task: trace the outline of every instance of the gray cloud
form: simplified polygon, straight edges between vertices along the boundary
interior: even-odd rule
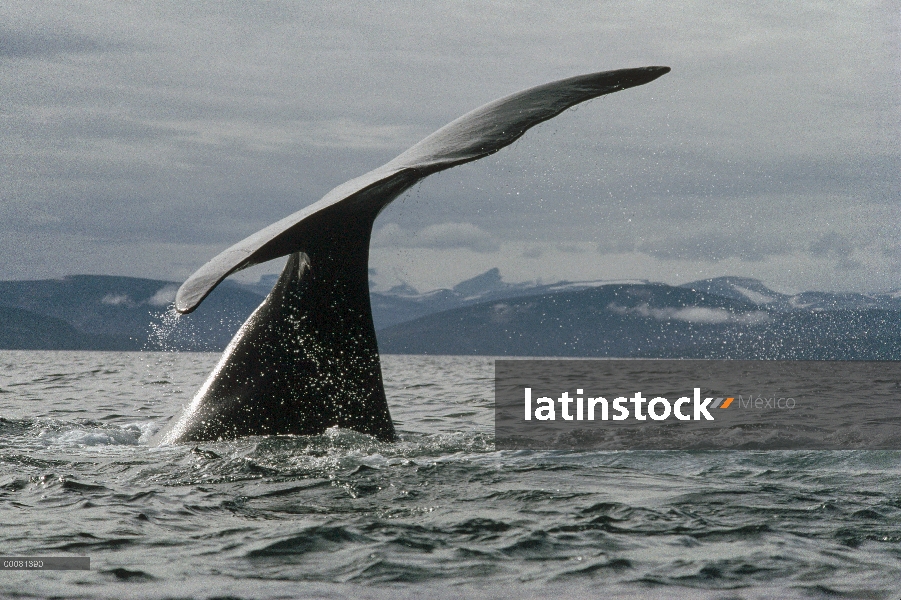
[[[758,262],[768,257],[786,254],[792,250],[792,245],[787,241],[767,232],[744,231],[738,230],[731,233],[694,227],[676,226],[666,235],[653,234],[631,238],[622,234],[607,237],[596,247],[601,254],[613,254],[637,252],[660,259],[675,260],[710,261],[714,262],[732,258],[750,262]]]
[[[809,250],[814,256],[841,259],[845,258],[849,255],[853,248],[851,242],[844,236],[833,231],[821,234],[821,235],[809,245]]]
[[[820,235],[813,241],[809,244],[809,250],[812,255],[817,257],[830,259],[834,260],[835,269],[846,272],[859,270],[866,267],[863,263],[851,257],[854,250],[854,245],[847,237],[833,231],[829,231]]]
[[[742,233],[731,235],[715,231],[709,232],[693,232],[685,236],[669,237],[653,241],[635,248],[636,250],[658,258],[669,259],[707,261],[718,261],[731,258],[737,258],[743,261],[761,261],[769,256],[785,254],[791,250],[791,245],[784,240],[751,232],[746,234]]]
[[[396,224],[390,223],[375,232],[372,237],[372,247],[400,247],[446,249],[467,249],[479,253],[491,253],[499,250],[500,246],[489,234],[470,223],[446,223],[431,225],[413,233],[404,230]]]
[[[882,252],[885,256],[889,257],[897,262],[901,267],[901,243],[882,247]]]
[[[246,235],[315,201],[333,187],[389,160],[411,144],[474,107],[505,94],[567,75],[628,66],[668,64],[674,71],[650,85],[605,97],[539,127],[499,154],[430,178],[386,210],[377,226],[393,223],[410,237],[407,243],[436,250],[470,248],[473,271],[508,242],[518,244],[501,269],[513,273],[521,260],[553,281],[556,265],[529,259],[542,252],[589,268],[606,254],[636,252],[658,266],[661,279],[676,278],[671,262],[740,260],[750,276],[803,270],[811,282],[844,282],[863,289],[898,288],[901,273],[883,247],[894,247],[901,224],[899,131],[892,7],[810,2],[657,5],[610,1],[602,5],[540,2],[510,5],[394,2],[362,10],[356,2],[221,2],[191,6],[175,3],[36,3],[11,0],[0,8],[0,33],[0,53],[7,85],[0,87],[0,244],[18,257],[0,264],[0,278],[94,271],[175,279]],[[844,258],[822,254],[836,251],[820,238],[832,231],[852,244]],[[602,255],[570,254],[562,250],[595,244]]]
[[[0,26],[0,58],[10,58],[15,59],[49,57],[65,54],[72,54],[106,52],[120,50],[128,47],[128,45],[94,37],[84,35],[63,28],[47,29],[40,31],[18,30]]]
[[[585,252],[586,250],[585,248],[579,245],[570,243],[562,243],[562,242],[555,245],[555,247],[558,251],[571,254],[577,254]]]

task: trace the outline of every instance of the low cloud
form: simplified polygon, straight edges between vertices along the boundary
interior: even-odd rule
[[[101,299],[101,303],[104,304],[114,306],[124,306],[132,305],[133,303],[129,296],[125,294],[107,294]]]
[[[500,248],[499,244],[485,231],[470,223],[443,223],[426,227],[417,232],[411,232],[402,228],[398,224],[390,223],[373,234],[371,243],[375,247],[395,247],[445,249],[467,249],[477,253],[490,253],[497,252]]]
[[[173,285],[169,285],[160,289],[151,297],[146,302],[148,305],[159,307],[164,307],[174,302],[177,290],[177,287]]]
[[[651,308],[648,304],[643,304],[633,307],[625,307],[613,303],[608,306],[609,311],[622,315],[633,315],[663,321],[675,320],[703,324],[718,324],[731,323],[749,325],[767,324],[771,318],[765,311],[755,311],[740,313],[735,313],[728,310],[719,308],[697,307],[671,308]]]

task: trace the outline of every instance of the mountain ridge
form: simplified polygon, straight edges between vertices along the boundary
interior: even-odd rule
[[[422,293],[405,284],[386,291],[371,291],[370,298],[381,351],[444,353],[472,347],[501,354],[534,351],[528,344],[515,344],[488,325],[486,330],[508,341],[506,346],[495,342],[471,345],[458,338],[466,327],[455,331],[446,324],[467,313],[473,323],[498,318],[505,310],[523,313],[523,305],[536,302],[545,308],[545,322],[565,323],[571,332],[581,328],[581,336],[598,335],[597,331],[583,331],[588,327],[613,327],[623,336],[637,339],[650,334],[654,322],[693,323],[695,327],[719,327],[723,332],[734,330],[744,322],[749,328],[755,319],[797,328],[801,325],[798,314],[826,313],[845,321],[844,330],[833,323],[830,328],[851,335],[856,329],[847,323],[869,321],[861,315],[867,311],[896,315],[901,309],[901,293],[869,294],[810,292],[791,295],[774,292],[756,279],[729,276],[695,281],[676,286],[639,280],[557,282],[552,284],[504,282],[496,267],[449,288]],[[225,281],[196,313],[176,318],[169,308],[178,283],[161,280],[101,275],[76,275],[51,280],[0,281],[0,347],[10,349],[194,350],[220,351],[269,290],[273,282],[265,276],[255,285]],[[584,295],[607,303],[593,308],[609,315],[595,323],[571,294],[604,289],[608,291]],[[554,334],[565,356],[574,347],[589,348]],[[542,323],[533,319],[520,322],[509,315],[511,326],[542,329]],[[621,300],[612,301],[603,294],[619,289]],[[634,300],[643,294],[650,300],[643,303]],[[566,311],[582,314],[582,322]],[[694,343],[682,334],[681,343]],[[633,353],[643,351],[637,346],[627,350]],[[804,327],[817,327],[816,322],[807,322]]]

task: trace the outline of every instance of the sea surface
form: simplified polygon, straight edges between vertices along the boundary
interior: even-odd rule
[[[240,441],[156,448],[151,439],[186,405],[215,363],[218,355],[197,353],[0,351],[0,554],[8,556],[89,556],[91,571],[0,571],[0,596],[23,598],[476,598],[901,598],[901,451],[495,451],[493,436],[493,360],[483,356],[382,356],[386,390],[401,442],[387,445],[355,432],[335,430],[316,437],[245,438]]]

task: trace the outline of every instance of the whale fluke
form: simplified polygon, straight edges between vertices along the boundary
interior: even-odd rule
[[[182,285],[176,296],[176,309],[182,313],[191,313],[217,284],[231,273],[299,251],[316,236],[321,225],[335,218],[364,218],[377,213],[404,191],[421,179],[433,173],[488,156],[517,140],[530,128],[559,114],[568,108],[593,98],[650,82],[670,71],[669,67],[656,66],[603,72],[569,78],[527,89],[482,106],[448,124],[384,165],[333,189],[317,202],[267,227],[225,250],[203,266]]]
[[[227,249],[200,268],[181,286],[176,297],[176,310],[190,314],[216,286],[231,273],[286,255],[291,257],[273,291],[236,334],[218,364],[179,421],[163,439],[163,443],[235,438],[244,435],[320,433],[333,425],[371,434],[382,440],[394,440],[395,433],[385,397],[368,292],[368,252],[373,223],[381,209],[427,175],[491,155],[519,138],[530,128],[579,103],[606,94],[648,83],[670,71],[668,67],[654,66],[582,75],[531,88],[491,102],[453,121],[381,167],[334,188],[319,201],[271,225]]]

